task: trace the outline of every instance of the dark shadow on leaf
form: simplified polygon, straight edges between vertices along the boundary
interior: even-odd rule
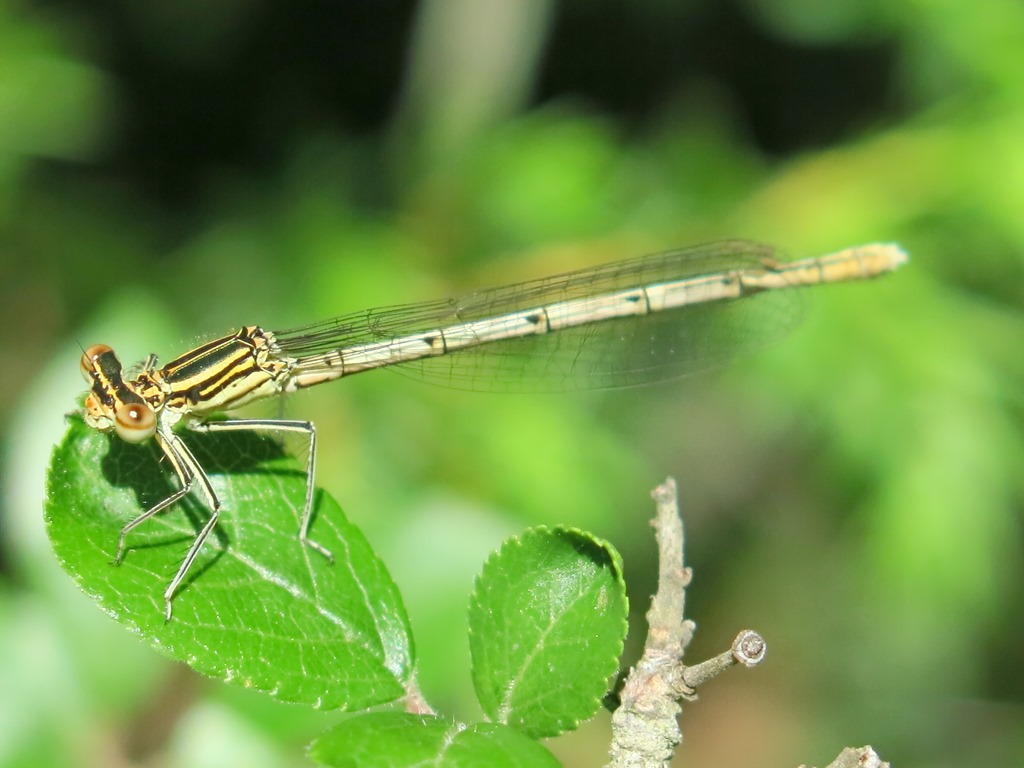
[[[112,486],[127,488],[133,492],[139,511],[149,509],[172,494],[178,487],[177,478],[167,467],[166,461],[154,441],[141,445],[128,444],[114,436],[108,436],[109,449],[101,462],[100,469],[105,478]],[[180,535],[170,535],[159,540],[133,541],[129,538],[126,556],[130,551],[164,546],[186,541],[188,537]],[[111,548],[116,546],[119,530],[111,530]],[[180,504],[181,509],[188,510],[191,504]],[[195,511],[187,516],[195,523]],[[138,530],[143,530],[148,526],[144,525]],[[128,523],[127,518],[122,524]]]
[[[280,442],[265,434],[254,431],[192,433],[186,432],[180,433],[200,463],[210,475],[250,471],[269,461],[285,458],[287,454]]]
[[[127,443],[114,436],[109,436],[109,449],[101,463],[101,471],[110,485],[131,489],[140,511],[151,508],[177,491],[180,486],[177,476],[154,440],[141,445]],[[282,446],[272,438],[253,432],[231,432],[198,434],[184,432],[181,436],[209,476],[261,471],[270,474],[299,474],[295,468],[264,466],[287,455]],[[193,491],[161,514],[179,511],[184,513],[197,536],[208,517],[209,509],[193,485]],[[195,537],[176,534],[132,542],[130,533],[126,552],[182,544],[189,545]],[[225,526],[217,525],[212,532],[220,546],[217,555],[191,571],[187,582],[192,581],[219,559],[231,542]],[[143,531],[151,521],[145,521],[137,531]],[[115,530],[112,535],[115,544],[117,534]]]
[[[609,568],[617,572],[617,566],[610,551],[589,537],[572,530],[556,529],[552,533],[563,540],[582,556],[588,559],[600,568]]]

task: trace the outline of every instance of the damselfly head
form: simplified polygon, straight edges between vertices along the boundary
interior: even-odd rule
[[[96,392],[90,392],[86,397],[84,403],[84,420],[90,427],[104,432],[115,431],[122,440],[132,443],[142,442],[152,437],[156,430],[157,422],[156,414],[150,406],[144,402],[135,400],[136,396],[128,390],[123,389],[119,392],[111,393],[106,397],[98,396]],[[134,398],[126,402],[121,400],[119,395]]]
[[[98,344],[85,349],[80,362],[80,369],[91,390],[84,400],[84,419],[90,427],[103,431],[114,430],[123,441],[135,443],[151,438],[156,430],[157,420],[154,410],[136,393],[125,384],[121,376],[122,366],[116,355],[109,346]]]

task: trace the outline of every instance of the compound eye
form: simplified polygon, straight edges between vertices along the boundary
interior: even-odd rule
[[[135,443],[141,442],[152,436],[156,430],[156,415],[148,405],[141,403],[127,403],[118,407],[115,414],[114,426],[119,437],[126,442]]]
[[[112,351],[110,346],[99,344],[91,346],[84,352],[80,361],[80,367],[83,377],[87,383],[92,384],[93,380],[93,373],[96,368],[96,361],[99,356]]]

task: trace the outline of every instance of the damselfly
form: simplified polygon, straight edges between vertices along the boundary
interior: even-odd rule
[[[207,420],[210,415],[263,399],[376,368],[399,365],[421,377],[472,389],[523,390],[621,387],[667,379],[723,361],[786,329],[795,318],[788,300],[796,287],[870,278],[894,270],[908,259],[896,245],[876,244],[847,249],[832,255],[782,263],[768,246],[736,241],[710,244],[572,272],[443,301],[371,309],[287,331],[271,332],[252,325],[202,345],[160,367],[152,354],[134,376],[126,376],[114,351],[103,344],[88,347],[81,360],[81,370],[90,387],[83,405],[87,425],[136,444],[154,437],[182,487],[123,526],[119,535],[114,563],[123,559],[128,536],[135,528],[197,489],[211,511],[163,594],[166,619],[172,615],[172,600],[217,521],[222,504],[206,472],[174,428],[179,423],[198,432],[242,430],[302,434],[308,441],[305,500],[297,538],[330,560],[331,552],[310,538],[317,436],[310,421],[274,419]]]

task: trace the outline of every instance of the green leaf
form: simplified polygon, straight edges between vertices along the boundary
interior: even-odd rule
[[[372,765],[376,768],[399,768],[405,766],[443,766],[447,768],[540,768],[555,767],[560,764],[544,747],[522,734],[505,726],[487,723],[466,726],[441,718],[393,712],[380,712],[357,716],[346,720],[317,739],[309,748],[309,756],[320,764],[340,768],[361,768]]]
[[[470,640],[474,683],[478,697],[488,717],[535,737],[555,735],[594,715],[607,689],[608,678],[617,670],[627,626],[627,604],[620,555],[607,543],[579,530],[535,528],[509,541],[489,559],[477,581],[470,608]]]
[[[122,564],[113,566],[120,527],[168,495],[178,484],[155,444],[131,445],[91,429],[75,416],[66,437],[54,451],[49,471],[45,518],[52,546],[65,571],[110,615],[169,656],[186,662],[199,672],[249,688],[265,691],[279,699],[328,709],[361,708],[400,697],[414,670],[413,647],[407,616],[393,581],[359,530],[348,522],[329,495],[318,491],[311,536],[334,553],[335,563],[299,543],[297,533],[305,491],[305,474],[274,442],[249,432],[185,435],[200,464],[206,469],[223,504],[220,519],[174,599],[172,620],[165,623],[162,594],[209,512],[196,493],[131,531]]]

